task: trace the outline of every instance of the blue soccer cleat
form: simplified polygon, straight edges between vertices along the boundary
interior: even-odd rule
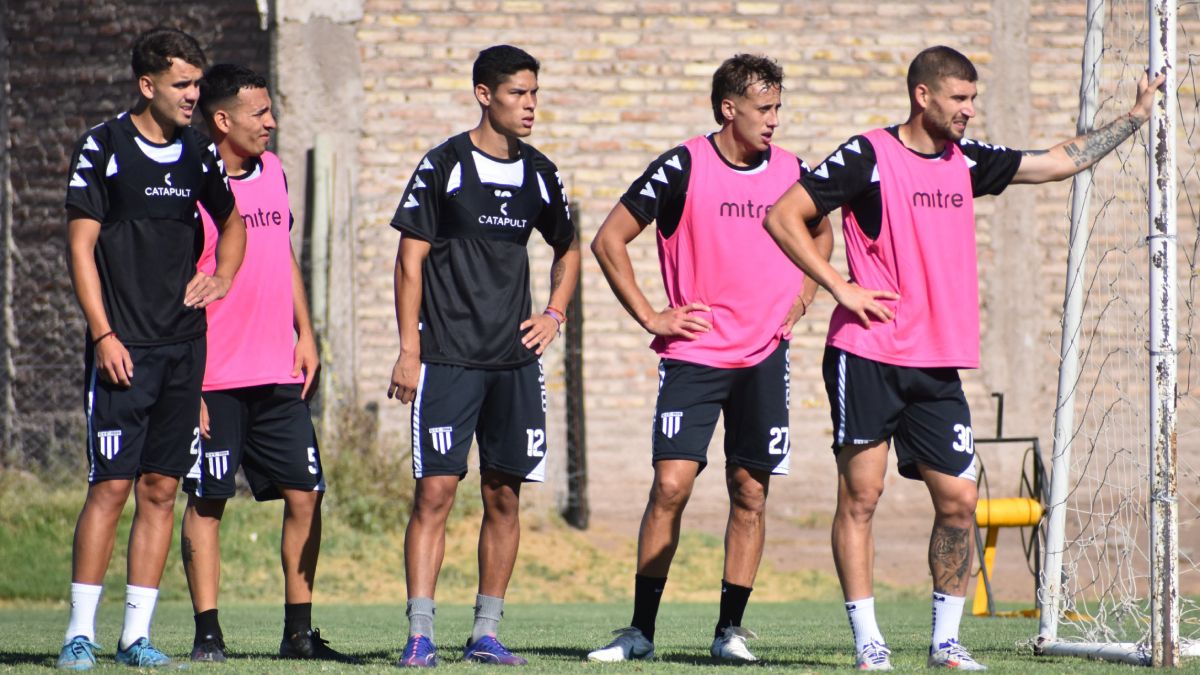
[[[101,647],[84,636],[80,635],[72,638],[62,647],[57,663],[57,669],[82,670],[92,669],[96,663],[95,652]]]
[[[463,660],[486,664],[519,666],[527,664],[527,660],[509,651],[495,636],[486,635],[473,643],[468,640],[464,648]]]
[[[137,640],[127,648],[121,649],[118,642],[118,649],[116,653],[116,661],[121,664],[139,668],[148,667],[169,667],[174,665],[171,659],[151,644],[147,638],[143,637]]]
[[[422,635],[414,635],[408,639],[401,656],[396,665],[400,667],[435,667],[438,662],[436,647],[430,639]]]

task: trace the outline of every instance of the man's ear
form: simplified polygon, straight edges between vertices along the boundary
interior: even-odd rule
[[[212,123],[221,133],[228,134],[232,126],[230,113],[223,109],[218,109],[213,111],[212,116]]]
[[[732,122],[736,114],[736,105],[733,100],[727,98],[722,100],[720,107],[722,116],[727,123]]]
[[[481,83],[476,85],[475,86],[474,93],[477,100],[481,106],[486,107],[490,106],[490,102],[492,97],[492,93],[486,85]]]
[[[154,82],[151,76],[147,74],[139,76],[137,84],[138,84],[139,92],[143,98],[149,100],[153,98],[155,89]]]
[[[922,109],[928,108],[929,99],[932,94],[931,90],[925,83],[918,83],[913,91],[913,101]]]

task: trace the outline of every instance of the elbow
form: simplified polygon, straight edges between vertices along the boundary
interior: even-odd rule
[[[1073,166],[1065,168],[1051,178],[1052,182],[1060,182],[1072,178],[1080,173],[1090,170],[1092,168],[1090,164],[1088,167],[1078,168]]]
[[[775,209],[771,209],[767,214],[763,221],[763,227],[774,240],[779,241],[783,225],[779,224],[779,217]]]
[[[602,235],[598,233],[591,243],[589,247],[593,255],[598,261],[602,262],[607,259],[606,240]]]

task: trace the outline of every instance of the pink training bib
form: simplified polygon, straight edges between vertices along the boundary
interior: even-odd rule
[[[271,384],[303,383],[304,376],[292,377],[295,341],[290,228],[291,218],[285,177],[278,156],[266,151],[261,157],[261,172],[256,176],[229,181],[238,209],[246,223],[247,239],[244,259],[229,293],[207,307],[207,358],[203,389],[207,391]],[[210,275],[216,268],[217,229],[209,214],[201,207],[206,246],[196,267]]]
[[[876,153],[882,208],[880,237],[873,241],[865,237],[852,212],[844,209],[843,232],[851,279],[864,288],[893,291],[901,295],[899,302],[886,301],[896,316],[891,322],[872,321],[870,330],[863,328],[854,314],[839,305],[832,315],[828,344],[862,357],[899,366],[977,368],[979,364],[979,314],[977,268],[972,185],[967,162],[958,145],[951,142],[941,157],[930,159],[916,155],[885,130],[878,129],[865,134]]]
[[[772,353],[781,339],[783,322],[801,290],[804,274],[786,257],[763,227],[763,220],[778,198],[800,178],[799,161],[793,154],[773,146],[767,167],[755,172],[738,171],[726,164],[707,137],[699,136],[684,143],[691,156],[690,180],[680,224],[668,239],[659,234],[657,240],[663,280],[669,302],[673,308],[697,301],[711,307],[711,313],[698,313],[712,323],[712,330],[694,340],[656,338],[650,346],[663,357],[722,368],[748,367],[759,363]]]

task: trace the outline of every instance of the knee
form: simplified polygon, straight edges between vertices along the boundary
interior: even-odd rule
[[[310,521],[319,516],[320,502],[320,492],[310,491],[286,490],[284,495],[286,514],[289,518]]]
[[[126,480],[114,480],[112,481],[103,481],[92,485],[89,489],[86,500],[86,507],[106,512],[121,512],[127,502],[131,487],[131,482]]]
[[[455,490],[441,485],[423,485],[419,484],[414,496],[413,505],[413,518],[445,517],[448,513],[453,504],[455,496]]]
[[[939,520],[951,523],[961,527],[968,527],[974,522],[977,503],[977,494],[973,486],[971,488],[940,495],[934,505],[936,514]]]
[[[184,514],[184,523],[208,521],[219,522],[223,515],[226,499],[213,499],[190,496]]]
[[[173,477],[155,474],[144,474],[138,480],[137,494],[139,507],[146,507],[159,511],[173,512],[178,484],[178,479]]]
[[[483,500],[484,516],[491,520],[501,519],[506,520],[517,518],[519,514],[519,496],[515,493],[507,491],[501,491],[487,496]]]
[[[758,516],[764,515],[767,496],[766,486],[756,481],[742,481],[737,483],[730,483],[729,490],[731,504],[735,510],[749,515]]]
[[[685,507],[692,491],[692,483],[672,477],[656,476],[651,492],[651,502],[655,508],[677,513]]]
[[[868,521],[872,519],[883,492],[883,486],[881,482],[864,485],[849,486],[839,495],[838,506],[838,511],[844,515],[859,521]]]

